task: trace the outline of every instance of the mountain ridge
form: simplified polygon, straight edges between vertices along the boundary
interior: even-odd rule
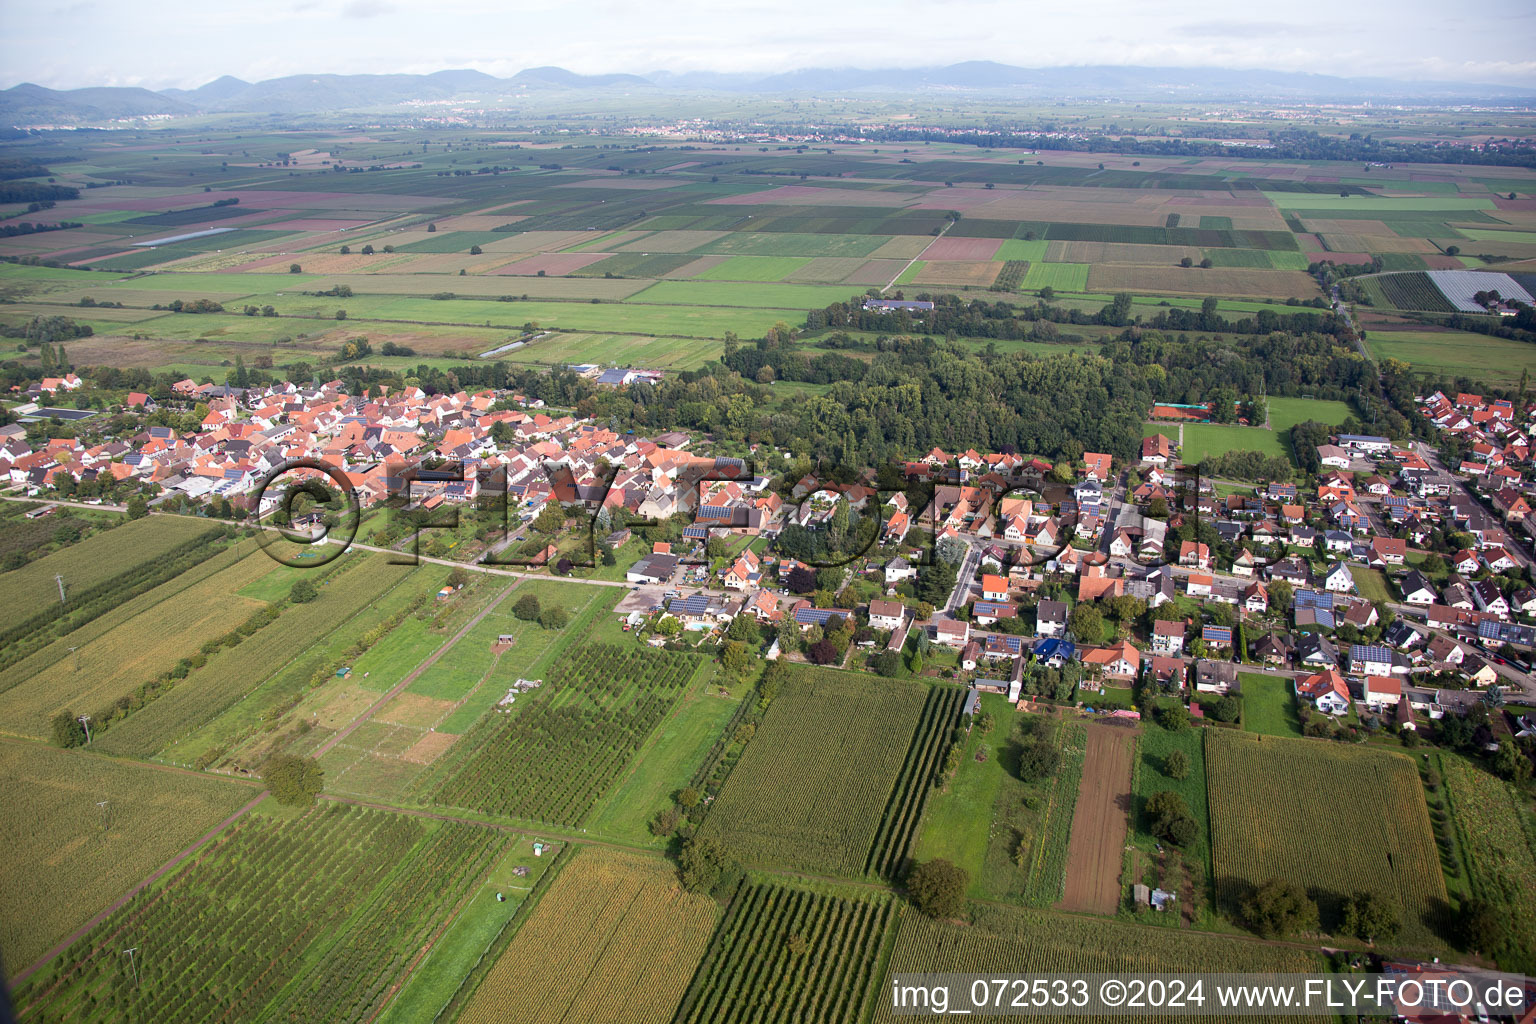
[[[645,75],[622,73],[587,75],[554,66],[532,67],[505,78],[470,69],[446,69],[426,74],[300,74],[250,82],[226,74],[197,88],[154,91],[137,87],[89,87],[57,91],[26,82],[0,92],[0,117],[15,124],[105,120],[156,115],[228,114],[302,115],[388,108],[423,102],[524,100],[542,93],[591,91],[607,93],[780,95],[965,93],[1016,99],[1121,99],[1153,102],[1211,100],[1310,102],[1413,100],[1428,102],[1521,101],[1536,97],[1536,87],[1344,77],[1284,71],[1100,65],[1027,68],[982,59],[929,68],[807,68],[775,73],[658,71]]]

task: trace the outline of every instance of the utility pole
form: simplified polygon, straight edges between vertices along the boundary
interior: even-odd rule
[[[129,956],[131,968],[133,972],[135,985],[137,987],[139,983],[136,966],[135,955],[138,947],[131,947],[120,952],[120,955],[125,954]]]
[[[104,832],[108,830],[110,825],[110,811],[109,800],[102,800],[96,804],[101,811],[102,825]]]
[[[78,719],[84,727],[87,735],[87,745],[91,743],[91,738],[89,728],[90,715],[82,715]]]
[[[60,574],[56,574],[56,580],[59,591],[60,603],[62,604],[66,603],[64,583]]]
[[[75,673],[79,671],[78,646],[70,646],[70,650],[73,656],[73,664]]]

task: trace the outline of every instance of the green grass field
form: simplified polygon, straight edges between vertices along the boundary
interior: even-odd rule
[[[1267,455],[1283,457],[1289,456],[1276,432],[1256,427],[1246,427],[1223,424],[1197,424],[1185,424],[1183,429],[1184,443],[1182,458],[1186,463],[1197,463],[1206,458],[1232,451],[1257,451]]]
[[[1337,401],[1275,396],[1266,399],[1270,428],[1277,433],[1283,433],[1299,423],[1311,420],[1334,426],[1343,422],[1353,414],[1347,403]]]
[[[1049,286],[1059,291],[1082,292],[1087,286],[1089,265],[1070,263],[1048,263],[1041,261],[1032,262],[1026,275],[1022,287],[1028,289],[1038,289]]]
[[[1294,692],[1289,681],[1278,677],[1249,673],[1239,673],[1243,694],[1243,727],[1245,731],[1274,736],[1299,737],[1302,733]]]
[[[1380,571],[1359,566],[1350,566],[1350,571],[1360,595],[1371,602],[1389,602],[1393,600],[1385,578]]]
[[[687,783],[736,709],[737,702],[708,692],[708,682],[701,679],[643,745],[634,763],[596,810],[587,831],[595,835],[608,835],[625,842],[661,846],[666,843],[651,834],[647,826],[651,816],[671,804],[671,794]],[[712,663],[700,668],[706,677],[712,676]]]
[[[690,280],[697,281],[772,282],[777,282],[808,265],[811,258],[800,257],[732,256],[723,262],[693,276]]]
[[[977,892],[981,884],[990,834],[993,830],[992,816],[999,788],[1005,774],[1004,757],[1017,713],[1003,696],[983,695],[983,711],[993,715],[996,723],[990,734],[984,736],[975,727],[967,739],[957,774],[948,787],[931,796],[913,855],[919,862],[942,856],[965,869],[972,880],[972,891]],[[977,751],[985,751],[985,760],[976,760]]]
[[[1409,363],[1414,369],[1452,376],[1464,376],[1494,384],[1515,384],[1524,370],[1536,371],[1536,347],[1521,342],[1468,332],[1446,331],[1378,331],[1367,331],[1367,345],[1376,359],[1394,358]]]

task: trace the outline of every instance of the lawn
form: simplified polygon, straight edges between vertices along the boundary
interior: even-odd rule
[[[990,733],[984,736],[978,728],[973,728],[966,742],[956,776],[944,790],[933,793],[912,856],[920,862],[937,857],[945,858],[965,869],[971,878],[973,894],[979,895],[997,793],[1005,775],[1004,754],[1012,733],[1016,712],[1004,696],[988,694],[982,696],[982,710],[993,715],[996,723]],[[986,757],[978,762],[976,754],[983,750]]]
[[[1278,435],[1272,431],[1257,427],[1247,427],[1224,424],[1196,424],[1185,424],[1182,460],[1187,463],[1198,463],[1209,457],[1223,454],[1230,451],[1257,451],[1266,455],[1287,458],[1288,454]]]
[[[1389,602],[1393,600],[1386,579],[1380,571],[1358,566],[1350,566],[1350,573],[1361,596],[1373,602]]]
[[[1251,673],[1239,673],[1243,694],[1243,707],[1242,718],[1244,731],[1283,737],[1300,737],[1302,733],[1293,690],[1289,681],[1282,678]]]
[[[435,1019],[497,935],[513,919],[559,851],[546,849],[539,858],[532,854],[532,838],[516,840],[500,863],[473,890],[468,902],[433,945],[427,955],[406,978],[402,992],[389,1004],[380,1024],[406,1024]],[[528,867],[527,876],[514,875],[514,867]],[[504,903],[495,899],[498,893],[505,897]]]

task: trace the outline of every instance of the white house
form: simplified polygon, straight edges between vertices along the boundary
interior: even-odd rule
[[[872,628],[878,630],[894,630],[900,627],[904,614],[904,607],[900,601],[872,600],[869,605],[869,623]]]
[[[1152,646],[1155,653],[1168,656],[1176,656],[1184,651],[1186,624],[1181,621],[1173,621],[1157,620],[1154,624],[1152,635]]]
[[[1349,593],[1355,589],[1355,583],[1348,567],[1342,562],[1336,564],[1329,570],[1324,579],[1324,586],[1326,590],[1337,593]]]
[[[1299,698],[1310,700],[1318,710],[1331,715],[1340,716],[1347,712],[1350,701],[1348,688],[1342,676],[1335,670],[1331,669],[1296,681],[1296,692]]]

